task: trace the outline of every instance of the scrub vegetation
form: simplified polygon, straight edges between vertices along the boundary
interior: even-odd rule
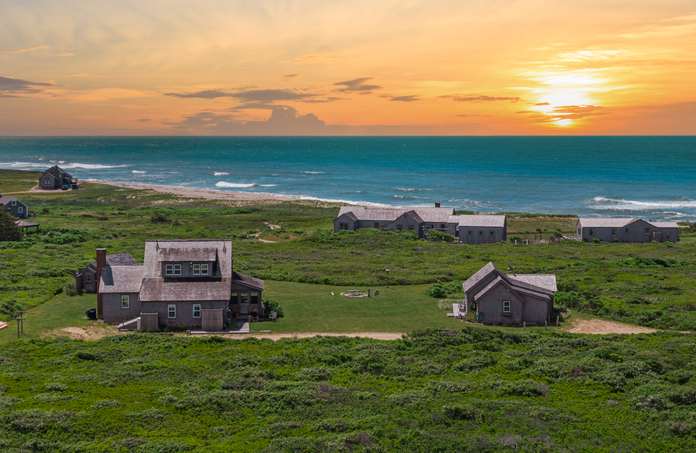
[[[696,340],[693,335],[670,333],[596,337],[557,333],[507,332],[474,328],[455,330],[422,330],[393,341],[332,337],[277,340],[172,337],[166,334],[135,334],[107,337],[91,342],[61,339],[13,341],[0,346],[0,449],[5,452],[36,451],[73,452],[83,451],[128,452],[233,451],[237,452],[418,451],[458,452],[463,451],[694,451],[696,447],[696,375],[693,362]]]
[[[16,194],[36,212],[42,233],[28,236],[21,242],[0,242],[0,319],[8,320],[15,309],[35,307],[62,293],[75,291],[70,282],[76,269],[93,261],[96,247],[106,247],[109,253],[128,252],[142,263],[145,239],[197,239],[230,237],[234,240],[235,269],[267,281],[288,282],[326,286],[326,294],[344,287],[385,289],[388,269],[390,286],[429,285],[416,290],[427,297],[435,283],[451,292],[451,283],[465,280],[490,260],[503,269],[510,265],[519,273],[555,273],[560,286],[556,304],[607,319],[629,322],[660,329],[696,330],[696,228],[691,224],[682,229],[682,242],[671,244],[584,243],[571,241],[538,245],[493,244],[472,246],[449,242],[421,240],[409,233],[383,232],[367,229],[356,232],[331,232],[338,206],[315,201],[263,202],[186,199],[158,192],[90,184],[84,190],[46,193],[34,192]],[[509,235],[531,235],[541,237],[574,233],[576,217],[513,213],[508,219]],[[0,193],[30,189],[35,184],[37,172],[0,172]],[[285,309],[285,316],[293,317],[283,300],[309,290],[298,289],[286,295],[279,291],[271,294]],[[326,311],[334,299],[327,299],[322,303],[311,304],[315,312]],[[418,307],[403,316],[419,316]],[[440,289],[433,297],[443,297]],[[273,230],[268,225],[281,226]],[[274,242],[259,242],[257,238]]]

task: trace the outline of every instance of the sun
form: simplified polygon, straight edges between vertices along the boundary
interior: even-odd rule
[[[568,126],[573,124],[573,121],[570,119],[561,119],[554,121],[552,124],[563,127]]]

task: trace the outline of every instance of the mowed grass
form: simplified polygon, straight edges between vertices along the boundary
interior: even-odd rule
[[[19,338],[39,338],[47,332],[67,327],[76,327],[87,328],[99,324],[103,326],[103,324],[88,320],[85,313],[90,307],[96,307],[96,294],[89,294],[71,297],[64,294],[60,294],[52,298],[48,302],[29,310],[25,315],[23,332]],[[7,328],[0,330],[0,343],[17,338],[17,321],[9,320]]]
[[[340,296],[343,291],[360,289],[367,291],[366,287],[346,287],[271,281],[266,281],[266,289],[263,298],[279,300],[286,316],[275,323],[261,323],[251,325],[255,331],[269,329],[274,333],[313,332],[329,333],[382,332],[398,332],[405,333],[424,328],[461,328],[464,324],[459,320],[446,317],[446,311],[438,308],[438,300],[427,295],[428,285],[399,286],[370,288],[374,294],[375,289],[379,290],[379,296],[359,298],[351,298]]]

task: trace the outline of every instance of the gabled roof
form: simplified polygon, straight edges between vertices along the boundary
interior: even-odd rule
[[[496,278],[484,288],[474,295],[475,300],[480,297],[498,284],[502,282],[509,288],[523,294],[533,295],[536,297],[549,298],[557,291],[555,275],[533,274],[519,274],[515,275],[505,274],[491,262],[490,262],[463,283],[464,292],[467,293],[477,284],[482,281],[491,274],[495,274]]]
[[[127,252],[122,253],[114,254],[107,254],[106,259],[106,264],[113,266],[134,266],[138,264],[133,257]],[[97,266],[96,261],[93,261],[88,267],[92,268],[95,272]]]
[[[349,218],[354,221],[358,220],[358,219],[354,213],[349,211],[342,214],[339,214],[338,218],[342,216],[345,216]]]
[[[43,174],[50,173],[53,177],[57,178],[61,177],[59,175],[62,171],[62,173],[66,174],[64,175],[71,178],[72,176],[64,170],[57,166],[54,166],[44,171]]]
[[[555,275],[551,274],[522,274],[514,275],[507,274],[508,278],[549,290],[554,292],[557,291],[557,286],[556,279]]]
[[[142,280],[142,284],[140,288],[140,300],[143,302],[169,301],[167,302],[182,301],[225,301],[229,300],[231,291],[231,277],[226,277],[216,281],[166,281],[161,278],[146,278]]]
[[[411,217],[416,223],[423,223],[424,221],[418,214],[416,211],[412,210],[403,213],[397,217],[394,221],[398,221],[401,218],[407,217]]]
[[[418,207],[393,208],[387,207],[345,206],[344,206],[340,208],[339,212],[337,217],[350,213],[355,217],[355,220],[370,221],[393,221],[405,213],[411,211],[415,212],[423,222],[446,223],[449,217],[454,214],[454,209],[443,207],[438,208]]]
[[[198,248],[192,247],[180,247],[164,248],[160,247],[157,251],[157,260],[161,262],[168,261],[217,261],[217,248],[211,247],[202,247]]]
[[[238,282],[258,290],[261,291],[264,289],[264,281],[247,275],[236,272],[233,272],[233,284]]]
[[[137,265],[115,266],[107,265],[102,271],[99,287],[100,292],[105,293],[136,293],[140,291],[141,287],[143,269],[143,265]]]
[[[658,228],[679,228],[679,226],[677,222],[648,222],[651,224],[655,227]]]
[[[599,227],[604,227],[619,228],[624,227],[638,219],[634,218],[579,218],[578,223],[581,227],[588,227],[592,228]]]
[[[217,254],[217,259],[219,272],[219,276],[224,277],[232,277],[232,244],[231,240],[226,239],[224,240],[149,240],[145,242],[144,271],[143,278],[162,278],[161,256],[176,256],[177,259],[171,261],[194,261],[194,256],[196,259],[201,257],[210,258],[214,250]],[[170,249],[164,252],[165,255],[159,255],[163,249]],[[214,261],[214,258],[208,261]]]
[[[27,206],[26,204],[20,201],[14,197],[4,196],[0,196],[0,204],[4,205],[7,207],[12,200],[16,201],[21,204],[25,206]]]
[[[458,224],[460,228],[463,227],[496,227],[501,228],[505,227],[506,215],[454,215],[456,216],[449,216],[448,223],[454,223]]]

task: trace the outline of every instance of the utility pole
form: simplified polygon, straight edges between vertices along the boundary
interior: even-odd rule
[[[28,312],[24,311],[16,311],[15,314],[16,318],[12,318],[17,321],[18,333],[18,340],[20,337],[20,329],[22,334],[23,334],[23,320],[26,319],[22,316]]]

